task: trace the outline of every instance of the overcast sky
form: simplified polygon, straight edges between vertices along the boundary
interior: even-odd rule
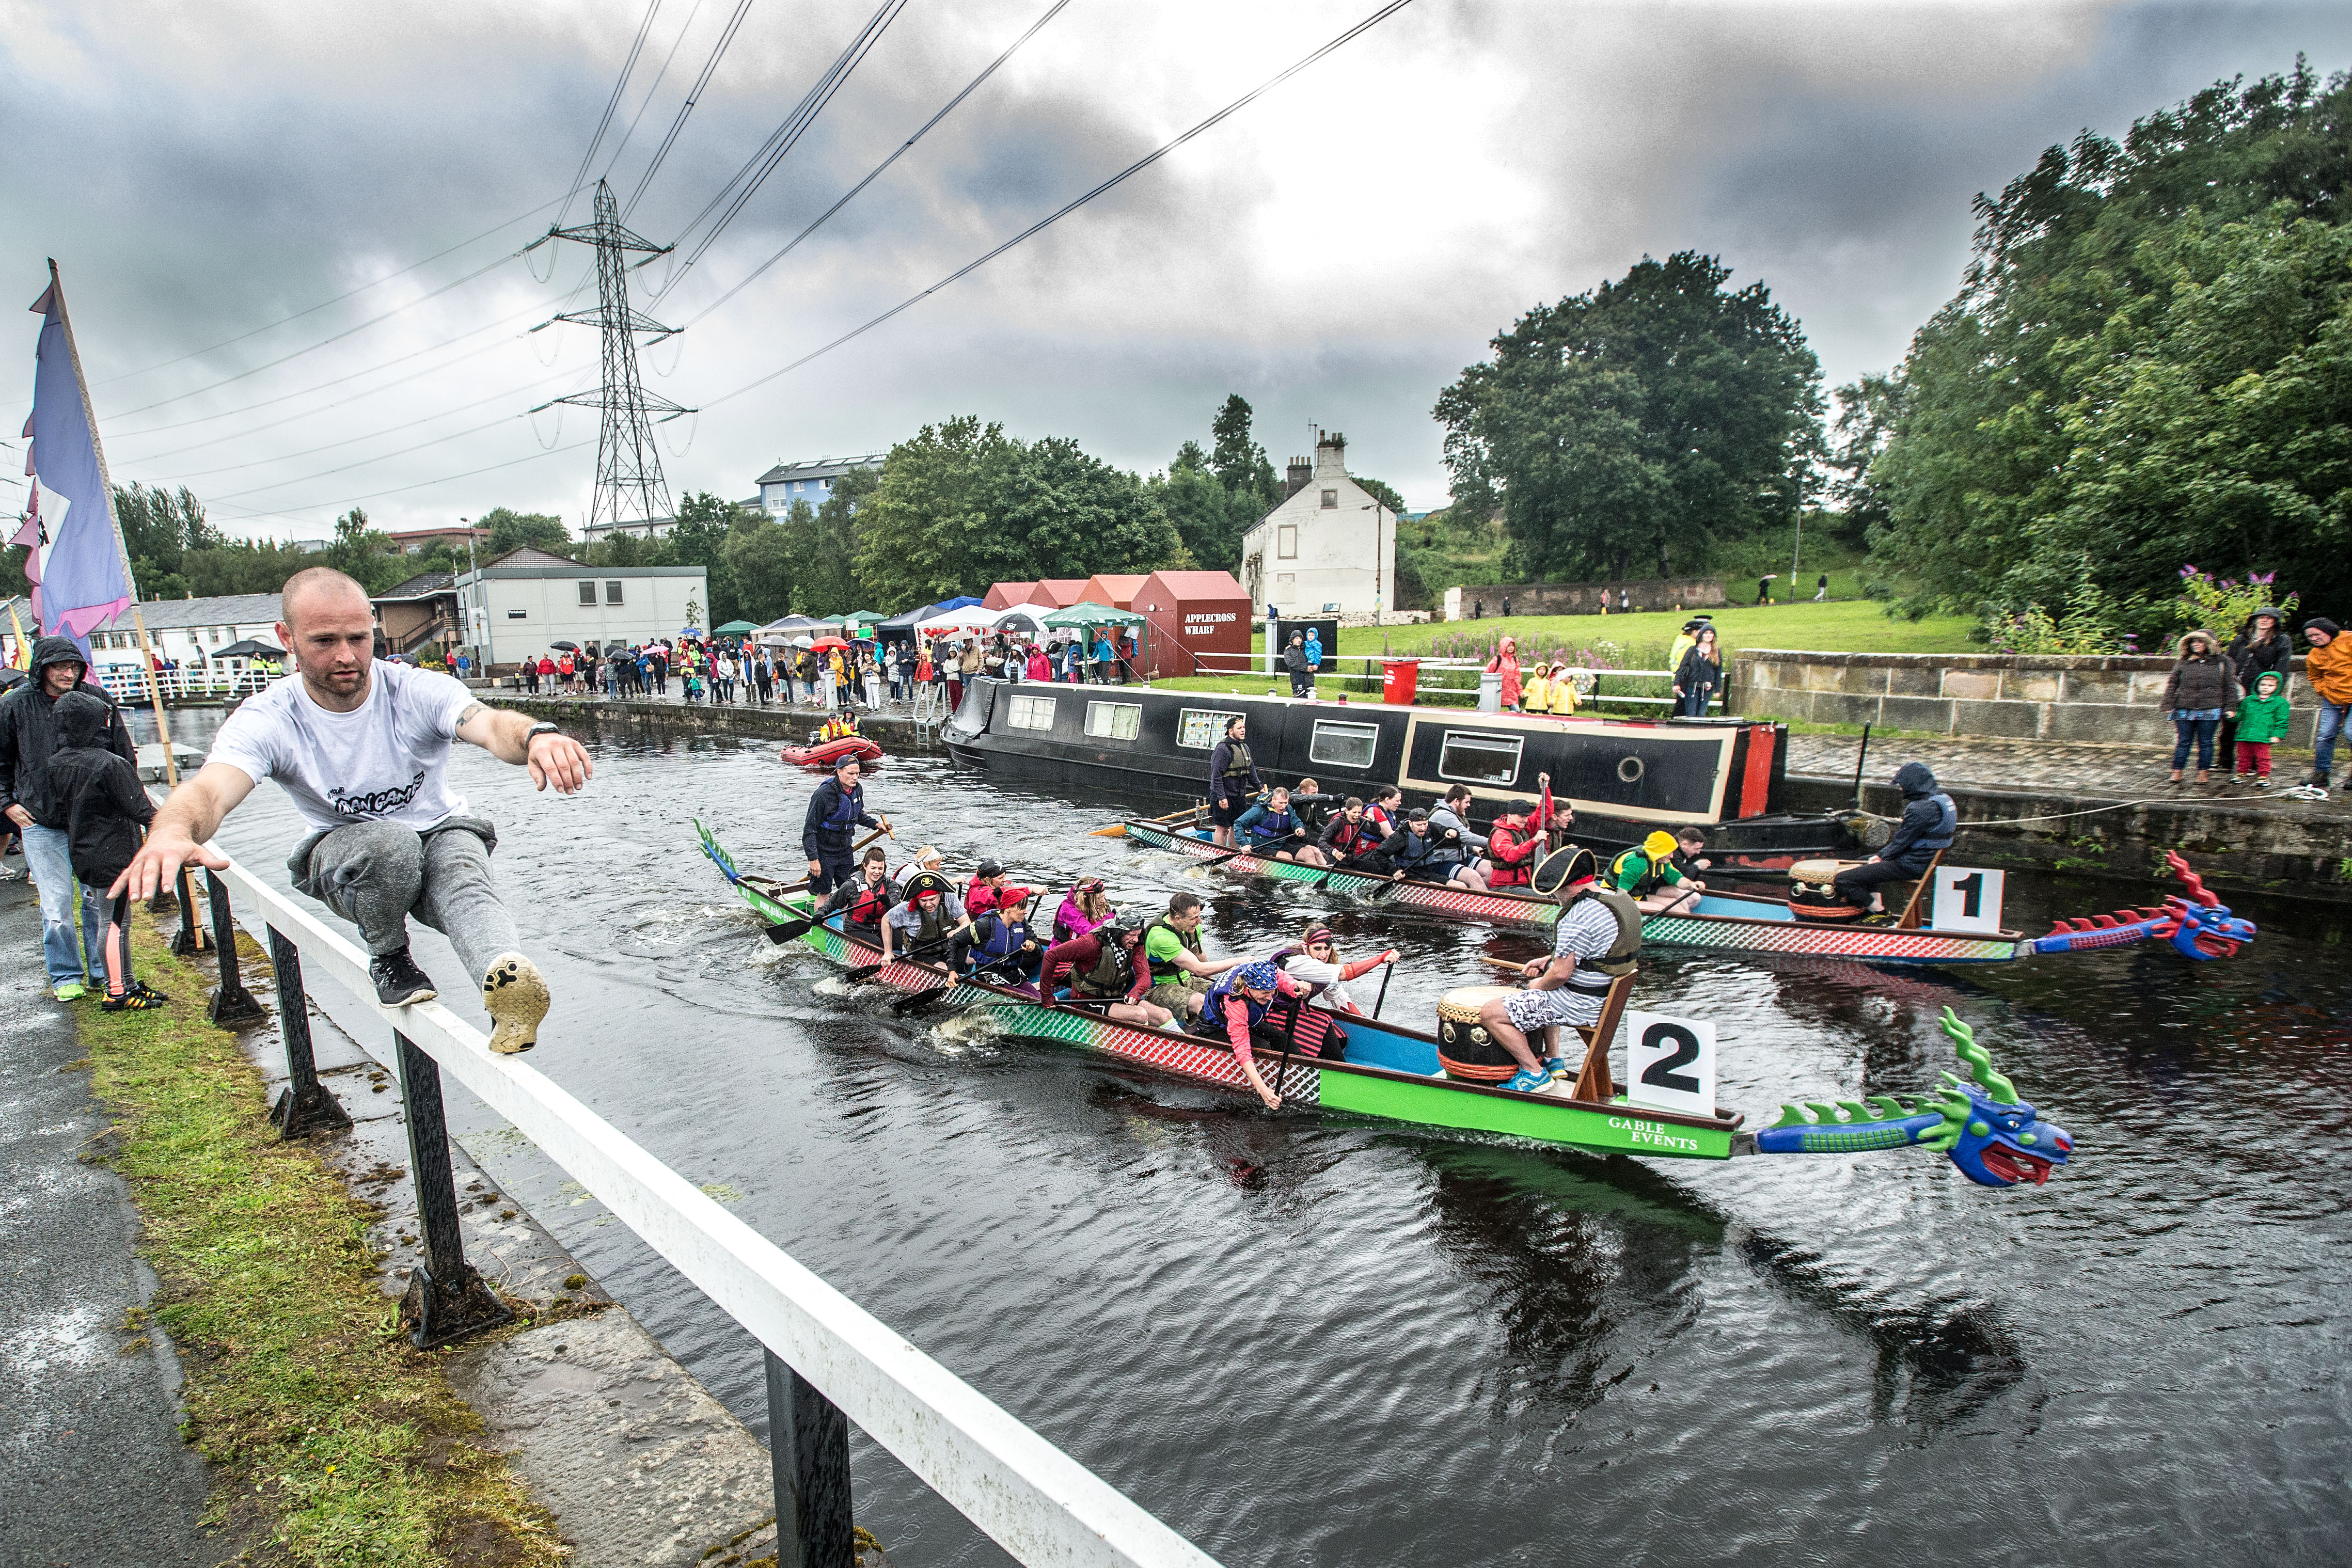
[[[1419,0],[1055,228],[844,347],[748,392],[743,387],[928,287],[1370,15],[1378,0],[1073,0],[1000,72],[822,230],[708,318],[694,319],[895,148],[1049,7],[1050,0],[911,0],[803,138],[690,272],[666,256],[635,275],[637,308],[688,331],[644,353],[647,388],[707,412],[663,426],[670,486],[744,498],[772,462],[882,449],[929,420],[975,413],[1022,436],[1066,435],[1121,466],[1158,469],[1234,390],[1249,398],[1277,466],[1321,425],[1347,432],[1352,467],[1396,485],[1417,509],[1446,499],[1434,398],[1518,313],[1684,247],[1713,252],[1800,318],[1832,384],[1895,364],[1917,324],[1953,292],[1969,253],[1969,204],[2085,126],[2111,132],[2221,77],[2286,69],[2299,48],[2324,72],[2352,67],[2352,5],[2342,4],[1669,3],[1588,5]],[[475,0],[472,5],[1,0],[0,276],[29,304],[59,261],[115,477],[190,486],[234,533],[315,538],[353,503],[389,528],[437,525],[502,505],[586,519],[594,470],[593,411],[524,412],[596,378],[595,332],[541,320],[595,302],[588,250],[565,243],[499,263],[548,225],[575,175],[645,13],[644,0]],[[657,243],[676,240],[871,16],[876,0],[756,0],[629,225]],[[635,189],[739,0],[663,0],[603,151],[623,198]],[[462,249],[294,321],[212,347],[471,239]],[[18,398],[28,403],[37,318],[19,316]]]

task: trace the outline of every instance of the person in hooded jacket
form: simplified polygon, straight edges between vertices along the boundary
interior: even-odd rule
[[[1879,908],[1877,886],[1887,882],[1916,879],[1923,875],[1936,854],[1952,844],[1958,829],[1957,808],[1948,794],[1941,791],[1931,770],[1923,763],[1913,761],[1899,766],[1891,781],[1905,796],[1905,812],[1886,844],[1862,864],[1838,873],[1832,885],[1849,903],[1858,907]]]
[[[2312,617],[2304,623],[2303,631],[2310,650],[2305,658],[2305,676],[2315,695],[2316,710],[2314,732],[2315,767],[2306,783],[2325,789],[2329,784],[2336,746],[2352,711],[2352,642],[2347,642],[2336,622],[2325,617]]]
[[[2221,645],[2211,632],[2198,628],[2188,632],[2180,639],[2179,658],[2166,683],[2160,706],[2175,723],[2177,736],[2169,782],[2179,783],[2192,741],[2198,752],[2198,783],[2210,782],[2214,743],[2221,720],[2236,709],[2242,696],[2233,664],[2221,653]]]
[[[148,1010],[170,998],[132,979],[127,941],[129,896],[108,898],[104,891],[120,877],[138,851],[142,830],[156,811],[139,781],[135,766],[107,747],[108,732],[117,719],[110,702],[84,688],[61,695],[53,709],[58,741],[47,765],[48,785],[58,810],[64,814],[73,874],[82,885],[84,908],[105,907],[109,912],[103,944],[107,1011]]]
[[[98,973],[101,966],[100,901],[84,898],[79,937],[73,921],[74,880],[66,804],[53,796],[47,769],[58,743],[55,706],[64,696],[79,689],[105,705],[108,716],[100,745],[135,767],[136,751],[121,713],[100,686],[86,682],[88,664],[79,648],[67,637],[44,636],[34,643],[30,676],[0,699],[0,811],[21,831],[28,869],[38,888],[44,931],[43,944],[47,982],[59,1001],[84,995],[87,976]]]
[[[2242,695],[2252,695],[2257,677],[2266,672],[2278,674],[2280,690],[2284,691],[2294,651],[2284,611],[2266,605],[2248,617],[2224,652],[2232,666]],[[2218,736],[2217,749],[2226,770],[2232,763],[2238,724],[2234,713],[2224,716]]]

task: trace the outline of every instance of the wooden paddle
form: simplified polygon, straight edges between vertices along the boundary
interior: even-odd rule
[[[847,971],[845,978],[852,985],[867,983],[884,968],[894,963],[909,962],[920,955],[936,951],[952,943],[953,932],[925,946],[895,954],[879,963],[857,967]]]
[[[809,918],[766,925],[765,931],[772,943],[781,944],[798,938],[817,925],[822,916],[813,916]],[[753,884],[756,891],[772,899],[805,889],[813,879],[808,877],[789,884],[777,884],[745,873],[743,880]],[[852,846],[853,854],[860,852],[890,830],[878,828]]]
[[[954,989],[956,982],[951,979],[949,983],[925,989],[894,1000],[891,1005],[894,1011],[903,1016],[925,1009]],[[970,978],[992,976],[1008,985],[1012,985],[1018,971],[1014,967],[1019,956],[1013,955],[992,965],[980,967],[971,972]]]
[[[1139,820],[1159,824],[1173,824],[1181,821],[1189,821],[1197,819],[1206,809],[1205,802],[1182,811],[1170,813],[1160,817]],[[1121,821],[1101,829],[1092,831],[1087,836],[1102,836],[1122,838],[1128,836],[1127,822]]]

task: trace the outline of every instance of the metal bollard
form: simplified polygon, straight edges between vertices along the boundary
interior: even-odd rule
[[[429,1350],[511,1321],[513,1314],[465,1260],[438,1065],[404,1035],[395,1031],[394,1039],[414,1184],[426,1258],[414,1271],[399,1313],[415,1346]]]
[[[184,867],[179,873],[176,898],[180,913],[180,928],[173,937],[170,950],[176,956],[184,956],[200,952],[202,946],[194,913],[194,872]]]
[[[267,928],[278,1003],[278,1022],[287,1054],[289,1083],[269,1113],[284,1138],[291,1139],[314,1131],[348,1129],[352,1124],[350,1115],[317,1079],[314,1052],[308,1023],[306,991],[302,977],[298,946],[272,925]]]
[[[243,984],[237,963],[236,936],[227,886],[222,879],[207,871],[206,877],[214,941],[219,958],[220,985],[213,994],[208,1017],[215,1025],[226,1028],[241,1027],[266,1019],[266,1011]]]
[[[770,1423],[770,1443],[777,1525],[777,1568],[856,1568],[857,1557],[854,1531],[845,1414],[763,1345]]]

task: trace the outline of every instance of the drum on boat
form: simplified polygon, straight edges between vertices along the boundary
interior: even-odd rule
[[[1482,1008],[1492,999],[1515,994],[1517,988],[1499,986],[1474,986],[1455,988],[1445,993],[1438,1003],[1439,1036],[1438,1058],[1447,1078],[1486,1083],[1499,1083],[1519,1071],[1521,1067],[1479,1020]]]
[[[1840,898],[1833,887],[1833,878],[1840,873],[1865,862],[1821,858],[1798,861],[1789,868],[1790,884],[1786,904],[1791,914],[1801,920],[1828,923],[1857,920],[1866,910]]]

